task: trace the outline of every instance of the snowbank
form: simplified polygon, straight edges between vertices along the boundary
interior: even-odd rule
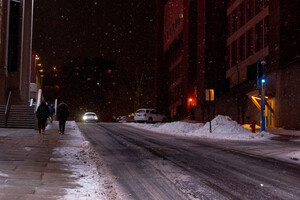
[[[271,137],[270,133],[265,132],[261,133],[252,133],[248,130],[237,123],[227,116],[218,115],[211,121],[212,133],[210,133],[210,126],[208,121],[205,125],[199,123],[177,122],[168,123],[146,124],[133,123],[129,123],[129,125],[151,130],[157,132],[173,135],[186,136],[191,137],[214,138],[222,139],[239,140],[243,140],[254,139],[258,140],[265,139]]]

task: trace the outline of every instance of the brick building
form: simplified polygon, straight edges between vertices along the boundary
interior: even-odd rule
[[[227,55],[227,60],[226,79],[228,80],[229,92],[220,99],[217,103],[218,112],[229,115],[240,123],[248,123],[253,120],[260,121],[260,91],[258,87],[260,83],[256,79],[262,74],[266,76],[266,125],[269,127],[282,127],[292,129],[300,129],[300,120],[299,113],[300,109],[299,54],[299,1],[293,0],[288,2],[280,0],[230,0],[228,2],[226,15],[227,19],[227,37],[226,41]],[[262,66],[258,60],[265,59],[266,65]]]
[[[28,103],[30,96],[30,77],[32,53],[32,44],[33,12],[33,0],[0,0],[0,104],[6,104],[9,91],[11,91],[11,104],[30,104]]]
[[[223,17],[226,15],[225,5],[220,1],[172,0],[167,1],[157,0],[156,17],[156,58],[155,62],[156,76],[156,81],[155,90],[156,96],[155,100],[157,109],[169,114],[172,119],[182,119],[188,117],[197,119],[202,121],[206,118],[204,114],[207,110],[204,99],[204,92],[206,88],[218,88],[224,85],[225,63],[224,59],[226,54],[224,33],[226,18]],[[218,89],[217,94],[222,92]],[[218,12],[211,12],[214,10]],[[204,77],[211,77],[209,79]],[[217,82],[213,80],[220,80]]]
[[[162,1],[157,0],[156,45],[156,105],[159,110],[169,111],[171,117],[175,116],[180,113],[179,119],[189,117],[192,109],[196,120],[207,121],[207,112],[209,107],[217,114],[228,115],[240,123],[249,123],[253,120],[260,121],[260,92],[257,81],[257,77],[263,74],[266,78],[266,122],[268,127],[282,127],[292,129],[300,129],[300,119],[299,46],[299,4],[297,0],[291,0],[288,4],[282,0],[219,0],[215,1],[201,0],[180,1],[176,0]],[[215,102],[209,105],[205,100],[204,89],[215,89]],[[174,16],[179,16],[181,25],[176,27],[176,20]],[[260,60],[266,60],[266,65],[262,66]],[[179,62],[180,67],[176,70]],[[165,98],[167,93],[169,98]]]

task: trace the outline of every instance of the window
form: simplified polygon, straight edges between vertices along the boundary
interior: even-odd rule
[[[256,25],[256,49],[255,47],[256,52],[262,49],[263,45],[263,32],[262,25],[262,21],[257,24]]]
[[[232,44],[232,64],[231,62],[232,66],[235,66],[237,63],[237,41],[234,41]]]
[[[244,35],[242,35],[239,39],[239,60],[242,61],[245,59],[245,42]]]
[[[241,3],[240,8],[240,20],[241,28],[243,26],[245,22],[244,21],[244,3]]]
[[[230,63],[231,65],[230,61],[231,59],[230,54],[231,56],[230,51],[230,44],[227,48],[227,68],[228,70],[231,66]]]
[[[236,30],[236,11],[234,10],[232,14],[232,32],[233,34]]]
[[[253,53],[253,28],[252,28],[248,31],[247,32],[247,39],[246,37],[247,43],[246,47],[247,51],[247,57],[251,56]]]
[[[256,0],[255,13],[256,16],[263,8],[263,0]]]
[[[247,21],[251,20],[253,16],[253,0],[247,0]]]
[[[265,16],[264,23],[264,47],[268,46],[269,44],[269,16],[267,16],[266,18]]]
[[[180,62],[179,65],[179,76],[181,76],[182,72],[182,62]]]

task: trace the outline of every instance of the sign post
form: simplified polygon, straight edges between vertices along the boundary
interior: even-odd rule
[[[214,89],[206,89],[205,91],[206,101],[208,101],[208,117],[210,128],[210,133],[212,133],[211,121],[210,114],[210,102],[213,101],[214,101]]]

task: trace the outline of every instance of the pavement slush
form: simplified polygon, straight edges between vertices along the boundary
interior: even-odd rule
[[[74,122],[67,122],[65,134],[61,136],[58,131],[58,121],[48,125],[44,135],[33,129],[10,129],[0,128],[0,199],[29,199],[33,200],[41,199],[45,200],[56,199],[66,199],[67,192],[71,190],[77,191],[82,186],[77,183],[80,178],[72,169],[72,166],[79,166],[84,169],[87,164],[80,159],[67,155],[69,159],[65,159],[66,156],[56,152],[56,148],[71,148],[80,151],[82,144],[85,140],[78,130],[75,130]]]

